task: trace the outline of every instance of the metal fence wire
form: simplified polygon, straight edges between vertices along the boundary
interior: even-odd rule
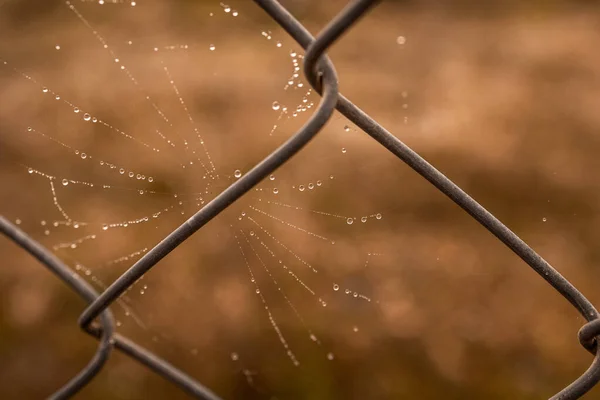
[[[550,399],[578,399],[600,382],[600,352],[597,345],[600,340],[600,321],[598,310],[565,278],[512,231],[449,179],[350,101],[338,91],[338,78],[332,62],[325,54],[326,50],[363,16],[378,0],[354,0],[334,18],[316,38],[281,5],[276,0],[253,0],[272,18],[306,51],[303,71],[309,83],[322,97],[316,112],[298,132],[169,235],[117,279],[100,295],[84,280],[50,252],[0,215],[0,231],[36,258],[89,304],[78,320],[81,329],[99,339],[99,347],[87,366],[49,398],[64,399],[75,395],[99,373],[113,349],[117,349],[143,364],[196,398],[210,400],[220,399],[217,395],[177,368],[129,339],[115,332],[113,318],[109,307],[115,300],[165,256],[302,149],[324,126],[336,109],[447,196],[505,244],[575,307],[588,322],[579,331],[579,341],[594,357],[590,367],[577,379]]]

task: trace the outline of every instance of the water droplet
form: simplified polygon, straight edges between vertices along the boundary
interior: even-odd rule
[[[260,294],[260,290],[258,288],[255,290],[256,294]]]
[[[346,132],[350,131],[350,129],[348,125],[346,125],[345,124],[344,129]]]
[[[333,284],[333,289],[334,291],[338,291],[339,289],[339,285],[337,284]]]
[[[61,46],[60,45],[56,45],[55,48],[56,50],[60,50],[61,48]]]
[[[231,353],[231,358],[233,361],[237,361],[239,358],[238,354],[234,352],[235,353]]]
[[[334,358],[333,352],[332,354],[331,352],[327,354],[327,359],[329,360],[333,360]]]
[[[274,175],[270,175],[269,179],[272,181],[275,180],[275,176]]]
[[[354,326],[353,329],[354,332],[358,332],[359,330],[360,329],[356,326]]]
[[[86,159],[87,158],[87,154],[85,153],[81,153],[80,157],[83,159]]]
[[[70,182],[66,179],[64,179],[63,178],[62,183],[63,186],[67,186],[69,183]]]
[[[277,188],[273,188],[273,192],[274,194],[278,194],[278,192],[279,192]]]
[[[331,174],[329,178],[332,180],[334,179],[334,176],[332,175]]]
[[[78,107],[74,107],[73,111],[75,112],[73,113],[79,113],[80,111]]]
[[[33,168],[28,168],[28,173],[31,174],[35,171],[34,170]]]
[[[280,109],[280,104],[276,101],[275,100],[272,104],[272,109],[276,111]]]
[[[322,185],[322,181],[319,180],[316,182],[317,186],[321,186]]]
[[[308,186],[308,187],[310,190],[314,189],[314,184],[313,183],[309,183]]]
[[[365,223],[367,222],[367,218],[368,217],[364,216],[362,217],[361,218],[361,222]]]
[[[376,215],[376,219],[378,219],[378,220],[382,219],[382,214],[378,213]]]
[[[403,36],[398,36],[396,40],[397,44],[402,45],[404,45],[406,42],[406,38]]]
[[[44,87],[42,90],[43,93],[46,93],[50,90],[48,88]]]
[[[132,178],[134,177],[134,172],[129,172],[128,175],[131,179]]]
[[[55,98],[56,100],[60,100],[60,96],[58,95],[56,95]]]
[[[234,175],[236,178],[240,178],[242,174],[240,170],[236,170],[234,171]]]
[[[90,121],[91,119],[91,115],[87,113],[86,112],[83,116],[83,119],[86,121]]]
[[[250,231],[250,236],[254,236],[255,235],[254,231]]]
[[[304,185],[299,185],[298,189],[300,190],[298,191],[304,191],[305,189]]]
[[[356,292],[354,292],[353,295],[353,297],[357,298],[358,297],[358,293]]]
[[[120,174],[124,174],[125,172],[125,171],[122,167],[119,171]]]
[[[95,123],[98,121],[96,117],[92,117],[92,122]]]
[[[148,182],[151,182],[149,183],[153,182],[154,178],[153,180],[153,177],[148,177]]]
[[[277,42],[276,45],[276,47],[282,47],[282,44],[279,42]]]
[[[347,218],[347,224],[349,225],[353,224],[354,220],[353,218]]]
[[[546,222],[547,220],[546,216],[545,218],[544,216],[542,219],[543,222]]]
[[[213,44],[210,44],[209,49],[210,51],[214,51],[216,48],[217,47]]]
[[[341,149],[342,153],[346,153],[347,152],[346,148],[343,148]]]
[[[231,15],[235,17],[238,16],[238,12],[234,10],[232,13],[233,14]]]
[[[108,231],[109,226],[107,224],[103,224],[102,229],[106,231],[107,229]]]

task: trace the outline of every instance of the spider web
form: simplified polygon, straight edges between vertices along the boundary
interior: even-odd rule
[[[301,75],[302,52],[282,31],[256,28],[256,10],[244,3],[234,7],[214,1],[192,8],[201,24],[182,16],[185,8],[179,4],[113,1],[66,1],[53,7],[42,37],[18,37],[2,49],[2,78],[11,84],[3,96],[3,118],[11,128],[1,138],[10,160],[11,203],[3,202],[3,210],[16,222],[101,290],[175,228],[299,128],[319,101]],[[339,115],[328,127],[308,148],[228,209],[128,290],[114,306],[119,330],[130,333],[209,386],[264,396],[286,393],[286,375],[299,382],[313,378],[314,370],[334,368],[336,361],[378,332],[379,297],[375,286],[383,277],[376,269],[385,265],[393,253],[389,240],[382,241],[379,231],[385,222],[385,209],[363,198],[351,164],[359,162],[366,176],[376,164],[360,154],[363,136]],[[167,11],[178,21],[178,29],[150,29]],[[197,362],[210,359],[220,374]],[[244,381],[242,387],[230,384],[223,376]],[[370,179],[374,188],[380,182],[376,177]],[[194,37],[189,43],[179,37]]]

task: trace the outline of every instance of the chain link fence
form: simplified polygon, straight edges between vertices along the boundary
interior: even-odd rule
[[[579,340],[582,346],[594,356],[591,367],[551,399],[579,399],[600,381],[600,353],[597,345],[600,338],[600,320],[598,312],[582,293],[512,231],[449,179],[351,102],[338,91],[338,79],[333,63],[325,54],[326,50],[378,2],[374,0],[355,0],[336,16],[316,38],[281,5],[274,0],[254,0],[257,4],[291,36],[306,52],[304,60],[304,73],[311,86],[323,97],[316,111],[298,132],[164,239],[100,294],[48,250],[39,244],[5,218],[0,215],[0,231],[37,259],[89,304],[78,320],[82,329],[99,340],[98,350],[86,367],[49,398],[56,399],[69,398],[78,392],[98,374],[114,349],[121,351],[179,387],[195,398],[215,400],[220,398],[203,385],[161,358],[127,338],[115,332],[113,317],[109,308],[112,303],[163,258],[211,220],[296,154],[321,131],[336,109],[452,200],[507,246],[575,307],[588,322],[579,330]]]

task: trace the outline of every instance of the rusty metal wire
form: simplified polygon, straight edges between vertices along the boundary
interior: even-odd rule
[[[78,320],[83,330],[99,339],[100,344],[96,353],[86,367],[49,398],[58,399],[69,398],[80,390],[96,376],[107,360],[113,348],[128,355],[175,384],[195,398],[212,400],[220,398],[198,382],[167,362],[123,336],[114,332],[113,318],[109,308],[114,301],[163,258],[216,216],[291,158],[319,133],[336,109],[452,200],[506,245],[577,309],[588,322],[578,332],[579,341],[594,357],[591,365],[580,377],[550,399],[579,399],[600,381],[600,353],[597,348],[600,338],[600,315],[591,303],[564,277],[513,232],[448,178],[350,101],[338,91],[338,79],[332,61],[323,53],[364,15],[378,0],[354,0],[332,20],[316,38],[281,5],[275,0],[253,0],[270,16],[306,51],[304,73],[309,83],[323,97],[316,111],[298,132],[166,237],[100,294],[50,252],[0,215],[0,231],[36,258],[85,300],[89,304]]]

